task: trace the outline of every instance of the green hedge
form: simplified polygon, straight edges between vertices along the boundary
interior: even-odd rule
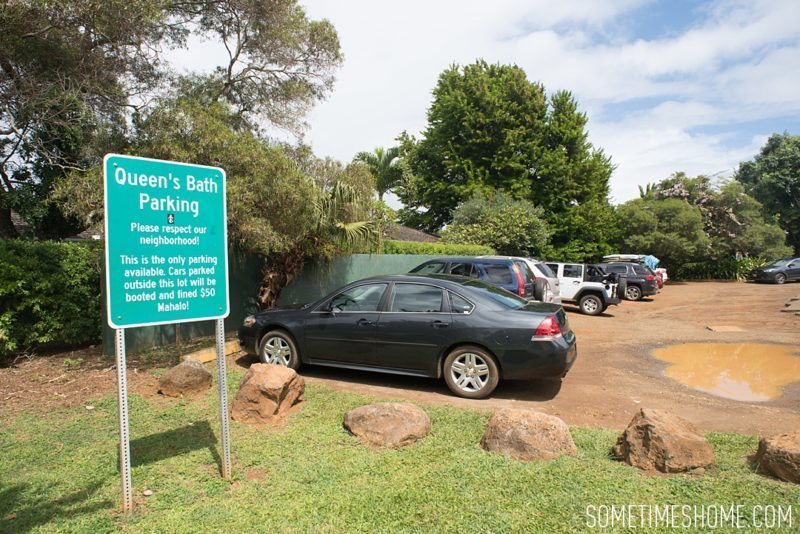
[[[675,270],[674,274],[670,272],[670,277],[681,280],[745,280],[749,272],[765,263],[764,258],[744,258],[738,261],[734,259],[719,261],[710,261],[690,263],[682,265]]]
[[[383,243],[383,254],[390,254],[434,255],[453,255],[470,256],[489,255],[494,254],[494,250],[490,247],[478,245],[466,245],[420,242],[407,241],[385,240]]]
[[[56,345],[72,345],[99,341],[101,337],[102,314],[101,309],[101,271],[103,250],[99,243],[63,243],[42,241],[0,240],[0,358],[45,344]]]

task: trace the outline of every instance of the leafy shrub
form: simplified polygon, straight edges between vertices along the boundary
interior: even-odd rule
[[[0,240],[0,358],[44,344],[69,345],[99,341],[101,334],[102,319],[101,304],[101,272],[103,248],[95,243],[77,243],[37,242],[14,240]]]
[[[674,275],[670,273],[675,279],[690,280],[745,280],[749,272],[765,263],[764,259],[759,257],[755,257],[738,260],[732,259],[720,261],[711,261],[687,263],[682,265],[676,269]]]
[[[463,245],[421,242],[386,240],[383,243],[383,254],[390,254],[438,255],[454,255],[473,256],[494,254],[494,250],[490,247],[479,245]]]

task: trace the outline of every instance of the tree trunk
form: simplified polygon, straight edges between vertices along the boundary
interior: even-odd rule
[[[11,208],[0,208],[0,238],[15,238],[20,237],[16,229],[13,224],[11,216]]]
[[[271,308],[275,306],[282,290],[293,281],[296,276],[302,269],[305,259],[305,255],[299,248],[286,253],[269,257],[262,271],[262,277],[257,298],[257,303],[260,310]]]

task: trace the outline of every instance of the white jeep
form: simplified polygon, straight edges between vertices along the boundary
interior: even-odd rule
[[[588,315],[598,315],[605,311],[609,305],[617,305],[620,301],[618,296],[618,286],[615,275],[609,275],[598,266],[590,264],[570,263],[562,263],[546,262],[547,266],[555,273],[559,280],[562,303],[573,303],[577,304],[581,312]]]

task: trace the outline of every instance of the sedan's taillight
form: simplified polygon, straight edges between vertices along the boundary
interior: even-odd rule
[[[548,315],[537,328],[533,336],[533,340],[545,338],[551,338],[562,335],[562,333],[557,321],[555,315]]]

